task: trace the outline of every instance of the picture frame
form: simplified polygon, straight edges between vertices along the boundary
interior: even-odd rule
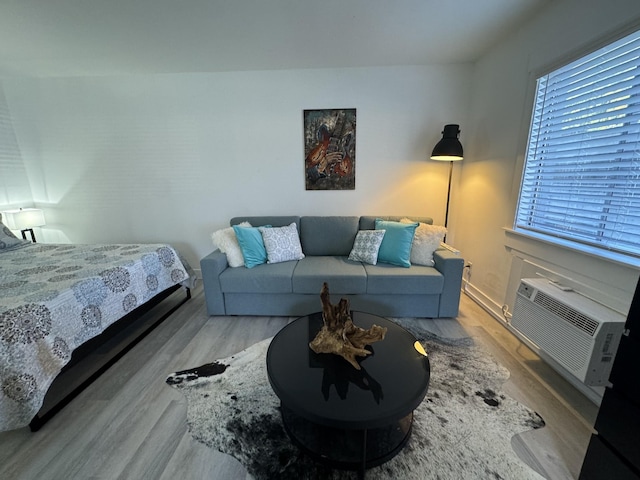
[[[356,154],[356,108],[351,108],[335,109],[303,110],[304,134],[304,152],[305,186],[306,190],[355,190]]]

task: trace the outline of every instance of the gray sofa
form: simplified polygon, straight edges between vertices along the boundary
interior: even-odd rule
[[[321,310],[320,293],[323,282],[328,282],[333,304],[343,297],[349,299],[352,309],[385,316],[438,318],[443,317],[455,317],[458,313],[464,259],[447,249],[439,249],[434,252],[435,267],[413,265],[408,268],[381,263],[373,265],[347,260],[358,230],[374,230],[376,218],[397,221],[404,217],[374,216],[262,216],[231,218],[230,225],[237,225],[247,220],[252,226],[270,225],[276,227],[296,224],[305,258],[295,261],[259,265],[251,269],[243,267],[229,268],[225,254],[217,249],[200,260],[208,315],[245,315],[300,316]],[[432,224],[432,218],[412,217],[414,221]]]

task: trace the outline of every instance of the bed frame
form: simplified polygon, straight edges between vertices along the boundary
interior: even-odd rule
[[[154,329],[191,298],[191,290],[180,285],[175,285],[156,296],[117,321],[100,334],[75,349],[69,362],[55,379],[46,394],[42,408],[29,424],[31,431],[35,432],[113,365]],[[186,290],[186,296],[182,293],[178,290]]]

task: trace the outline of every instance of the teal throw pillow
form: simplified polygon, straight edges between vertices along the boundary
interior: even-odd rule
[[[386,263],[404,267],[411,267],[410,261],[412,244],[416,228],[419,226],[419,223],[403,223],[391,221],[386,221],[379,219],[375,219],[375,230],[386,230],[378,252],[378,262]]]
[[[233,229],[241,249],[244,260],[245,267],[252,268],[256,266],[267,262],[267,254],[261,232],[255,227],[246,227],[235,225],[234,224]]]

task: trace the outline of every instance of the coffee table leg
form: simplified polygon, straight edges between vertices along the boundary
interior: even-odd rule
[[[364,480],[365,476],[367,455],[367,429],[363,429],[362,448],[362,461],[361,468],[358,473],[358,477],[360,480]]]
[[[281,412],[285,430],[293,442],[306,453],[317,461],[335,468],[356,471],[359,479],[365,479],[365,470],[381,465],[399,453],[410,437],[413,414],[408,415],[397,422],[387,427],[369,429],[347,430],[316,424],[299,416],[281,403]]]

